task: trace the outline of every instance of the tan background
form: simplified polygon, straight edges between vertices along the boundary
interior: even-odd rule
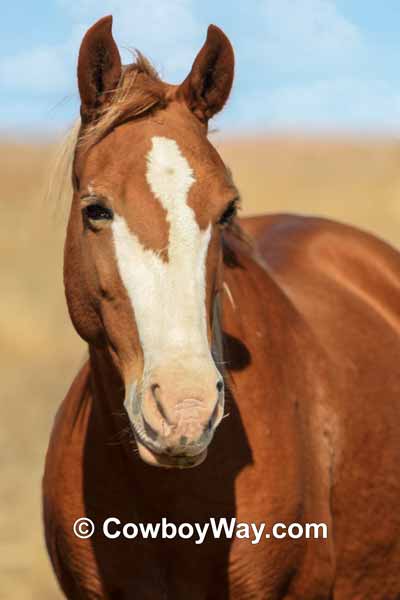
[[[44,200],[45,182],[50,169],[52,148],[47,146],[4,143],[0,146],[1,218],[0,258],[1,264],[0,328],[1,369],[0,430],[0,597],[9,600],[56,600],[60,598],[44,549],[41,520],[40,483],[49,432],[55,411],[85,355],[85,349],[69,322],[62,290],[62,249],[65,232],[65,211],[54,202]],[[278,136],[270,138],[232,140],[223,142],[214,138],[233,174],[242,195],[244,213],[284,211],[326,215],[370,229],[394,243],[400,245],[400,142],[388,140]]]

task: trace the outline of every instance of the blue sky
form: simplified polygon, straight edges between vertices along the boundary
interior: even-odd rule
[[[114,35],[121,47],[136,47],[150,58],[166,80],[176,83],[185,77],[198,50],[202,45],[208,23],[214,23],[223,28],[233,43],[236,54],[236,76],[233,94],[225,111],[214,124],[223,131],[330,130],[399,134],[400,128],[400,0],[386,0],[380,3],[370,0],[166,0],[52,0],[16,1],[9,3],[0,23],[0,130],[11,132],[40,131],[50,134],[68,127],[77,116],[79,104],[75,79],[76,58],[83,32],[98,18],[111,13],[114,17]],[[123,58],[130,55],[122,50]]]

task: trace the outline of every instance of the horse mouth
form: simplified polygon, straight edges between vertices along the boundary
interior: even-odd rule
[[[172,455],[165,453],[157,453],[145,445],[140,440],[136,439],[139,455],[144,462],[152,466],[160,467],[170,469],[174,468],[181,469],[193,468],[201,464],[205,459],[207,455],[207,448],[202,451],[198,454],[193,456],[189,455]]]

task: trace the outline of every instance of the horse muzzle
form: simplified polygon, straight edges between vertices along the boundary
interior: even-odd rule
[[[222,419],[224,406],[223,379],[213,364],[206,372],[185,372],[185,376],[175,370],[153,372],[150,381],[143,394],[141,404],[136,416],[132,423],[140,455],[145,462],[155,465],[167,467],[186,468],[196,466],[204,460],[207,454],[207,448],[219,423]]]

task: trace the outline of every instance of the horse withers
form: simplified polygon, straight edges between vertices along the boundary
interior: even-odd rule
[[[207,138],[207,124],[229,99],[235,62],[231,45],[221,30],[212,25],[190,72],[181,85],[166,85],[140,53],[134,63],[123,67],[111,31],[111,16],[98,21],[85,35],[79,52],[78,83],[81,101],[81,125],[73,150],[73,195],[65,248],[65,289],[71,319],[79,335],[89,344],[89,359],[76,378],[58,412],[48,449],[43,487],[46,541],[52,564],[65,595],[70,599],[207,600],[329,600],[395,600],[400,598],[400,433],[400,256],[395,250],[367,233],[326,220],[282,215],[237,219],[239,195],[226,166]],[[101,527],[111,517],[114,523],[204,524],[219,518],[245,523],[325,523],[329,533],[326,539],[264,537],[255,544],[238,536],[206,537],[201,545],[193,540],[117,536],[107,537]],[[96,531],[85,540],[74,533],[74,522],[83,516],[92,519]]]

